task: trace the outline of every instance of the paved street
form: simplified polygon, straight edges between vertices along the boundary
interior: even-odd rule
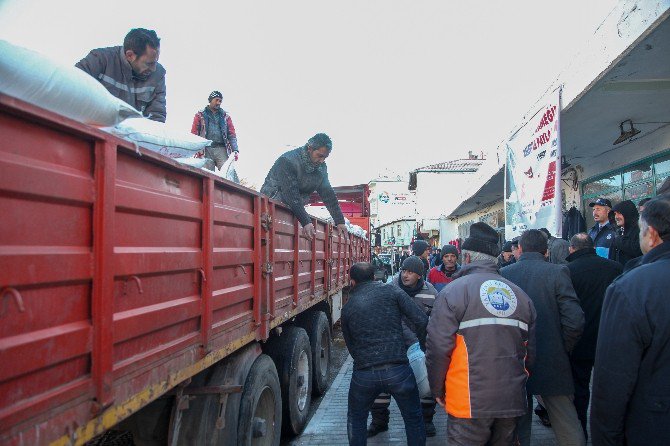
[[[348,445],[346,428],[347,396],[353,368],[353,361],[350,356],[342,367],[316,412],[302,434],[290,443],[295,446],[310,445]],[[383,445],[387,444],[400,445],[406,444],[402,418],[396,404],[392,401],[389,431],[380,434],[368,440],[369,445]],[[532,430],[532,445],[551,446],[556,445],[555,437],[551,429],[541,425],[538,419],[535,415]],[[439,407],[434,420],[437,430],[437,436],[428,439],[427,445],[444,445],[446,440],[446,431],[447,415]]]

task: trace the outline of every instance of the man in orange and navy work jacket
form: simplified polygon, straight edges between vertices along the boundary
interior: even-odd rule
[[[536,313],[532,302],[524,291],[499,275],[497,266],[498,236],[494,229],[480,221],[470,227],[470,236],[463,242],[461,254],[464,266],[455,274],[456,280],[448,284],[437,296],[428,326],[426,360],[430,386],[437,401],[448,413],[447,433],[449,445],[470,445],[475,444],[508,445],[513,443],[517,419],[527,412],[526,384],[529,364],[533,360],[535,344],[534,334]]]

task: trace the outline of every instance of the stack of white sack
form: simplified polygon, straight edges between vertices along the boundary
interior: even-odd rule
[[[78,68],[58,63],[38,53],[12,44],[0,39],[0,93],[19,99],[85,124],[97,126],[114,126],[129,117],[140,117],[141,113],[125,102],[113,96],[95,79]]]
[[[239,183],[234,164],[234,157],[229,157],[220,170],[215,168],[213,161],[204,158],[204,149],[210,145],[211,141],[190,133],[171,129],[164,123],[150,120],[146,118],[138,118],[136,119],[128,119],[113,127],[103,129],[132,143],[171,158],[183,164],[198,168],[204,169],[223,178]]]
[[[364,239],[367,239],[367,231],[366,231],[362,228],[360,226],[351,224],[351,223],[345,216],[345,223],[347,227],[348,232],[353,234]]]
[[[171,129],[164,123],[150,120],[146,118],[127,119],[113,127],[103,129],[134,144],[143,147],[171,158],[190,158],[196,156],[201,157],[204,153],[204,148],[211,144],[211,141],[190,133]]]

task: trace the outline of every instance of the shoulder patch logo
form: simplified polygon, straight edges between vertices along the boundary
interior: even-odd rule
[[[517,300],[516,296],[510,287],[504,282],[496,280],[487,280],[480,286],[480,298],[485,308],[492,314],[498,317],[507,317],[511,315],[515,312],[517,305]]]

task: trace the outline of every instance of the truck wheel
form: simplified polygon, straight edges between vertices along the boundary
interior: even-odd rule
[[[311,399],[312,377],[311,350],[309,338],[306,332],[303,328],[295,326],[289,326],[284,328],[283,334],[278,338],[279,344],[279,349],[276,360],[281,389],[283,408],[283,425],[285,433],[297,435],[302,432],[306,424]]]
[[[323,395],[326,391],[328,387],[328,380],[331,364],[331,359],[332,341],[328,318],[323,311],[310,311],[302,318],[298,320],[297,324],[305,329],[309,337],[310,341],[312,356],[312,391],[313,395],[318,396]]]
[[[269,356],[262,354],[254,362],[245,382],[240,404],[238,433],[239,439],[237,444],[245,446],[271,446],[279,444],[281,432],[282,408],[280,384],[275,365]]]

